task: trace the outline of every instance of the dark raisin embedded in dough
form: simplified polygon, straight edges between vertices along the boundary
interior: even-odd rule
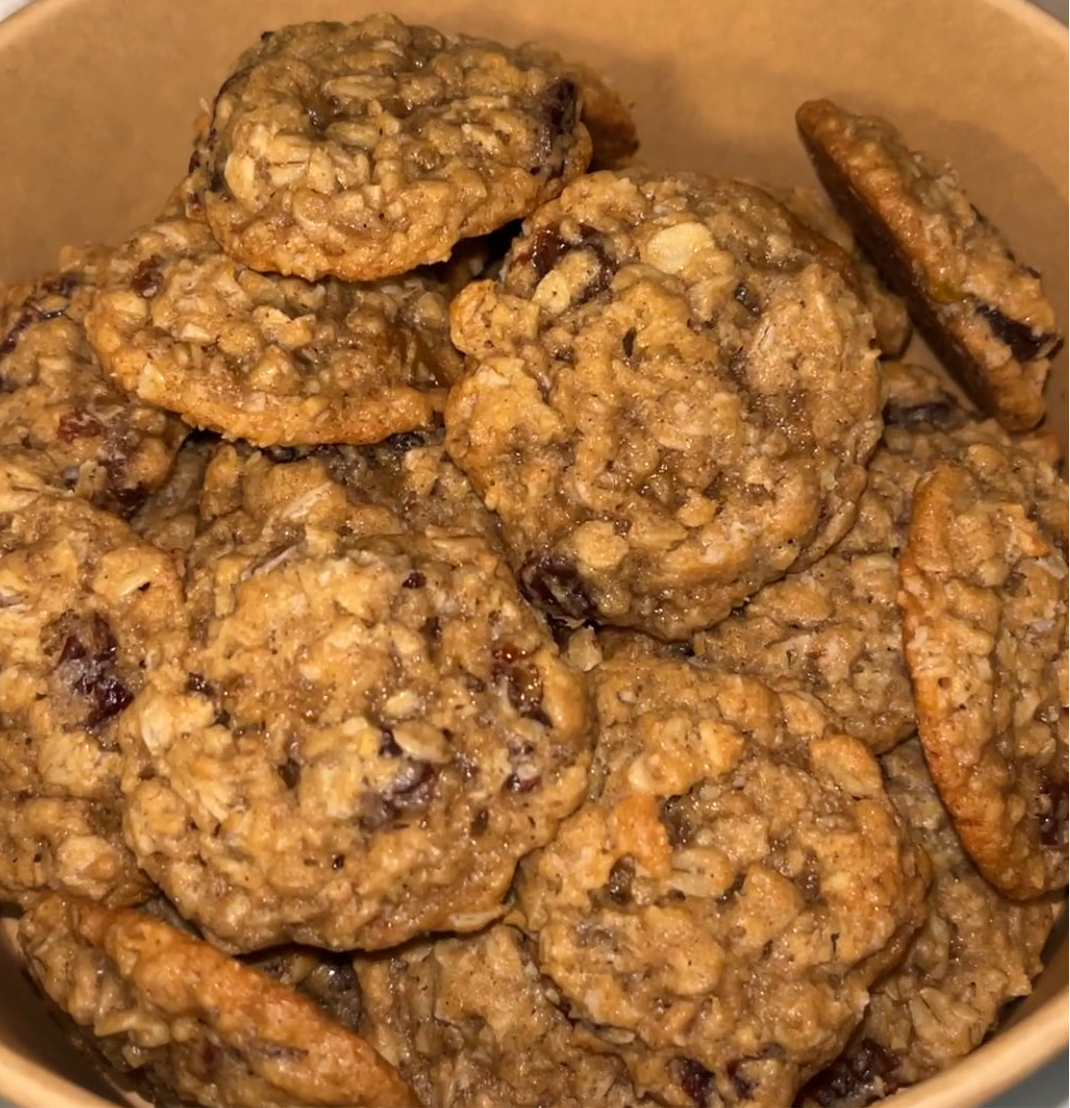
[[[472,837],[479,837],[486,833],[489,826],[489,814],[486,808],[480,808],[473,817],[470,824],[469,832]]]
[[[278,767],[278,772],[283,782],[288,789],[292,789],[296,788],[300,781],[301,769],[300,764],[291,758],[287,758],[287,760]]]
[[[1040,356],[1054,354],[1059,340],[1056,334],[1043,332],[1037,333],[1026,323],[1010,318],[991,305],[979,304],[977,311],[985,318],[995,337],[1009,347],[1015,359],[1021,362],[1029,362]]]
[[[967,414],[960,404],[949,394],[945,393],[938,399],[918,404],[910,404],[890,398],[884,406],[882,415],[885,425],[908,428],[920,426],[931,426],[942,431],[952,431],[962,426],[967,418]]]
[[[630,360],[633,355],[637,333],[634,328],[626,331],[622,339],[622,348],[625,359]]]
[[[507,643],[493,648],[491,672],[495,682],[504,682],[509,701],[519,714],[547,726],[551,726],[551,722],[542,705],[542,682],[538,669],[532,663],[524,661],[523,656],[513,644]]]
[[[576,620],[593,619],[597,614],[597,608],[590,596],[585,583],[578,573],[574,562],[567,555],[545,550],[532,555],[520,569],[519,576],[521,587],[529,600],[552,615],[561,618]]]
[[[754,291],[749,288],[746,284],[740,282],[735,289],[733,295],[735,300],[751,314],[757,316],[761,314],[762,308],[762,304],[760,299]]]
[[[407,589],[418,589],[426,586],[426,577],[421,571],[412,571],[402,582],[402,588]]]
[[[309,101],[305,106],[305,113],[311,133],[317,138],[324,138],[329,128],[339,117],[341,104],[337,99],[332,97],[320,97]]]
[[[735,1092],[740,1101],[746,1101],[751,1099],[757,1087],[757,1082],[743,1071],[745,1060],[732,1060],[727,1063],[726,1071]]]
[[[545,277],[571,248],[564,238],[555,230],[547,228],[537,232],[532,238],[530,248],[526,256],[521,255],[517,257],[517,263],[530,265],[536,284]]]
[[[576,128],[578,117],[578,92],[576,84],[569,78],[561,77],[552,82],[542,94],[540,130],[535,150],[537,160],[532,169],[532,174],[540,174],[545,168],[551,178],[559,176],[563,170],[565,162],[566,140]]]
[[[133,696],[115,671],[117,649],[118,645],[109,623],[98,612],[85,619],[68,618],[63,621],[67,631],[57,661],[57,676],[75,694],[89,703],[83,725],[92,728],[114,717],[132,702]]]
[[[185,689],[187,693],[212,698],[215,694],[214,688],[209,681],[200,674],[196,673],[188,673]]]
[[[432,798],[438,774],[434,766],[425,762],[412,762],[404,767],[390,784],[386,799],[394,814],[416,810],[426,807]]]
[[[363,1012],[362,994],[356,974],[349,962],[341,957],[333,957],[325,952],[319,952],[318,956],[324,959],[297,985],[297,990],[315,1002],[332,1018],[346,1027],[355,1030],[359,1027]]]
[[[1065,847],[1068,840],[1068,816],[1070,816],[1070,793],[1066,777],[1057,780],[1048,774],[1042,779],[1038,792],[1038,833],[1042,844],[1047,848]]]
[[[708,1108],[711,1104],[711,1095],[714,1091],[714,1078],[712,1073],[696,1060],[688,1058],[680,1058],[675,1062],[676,1078],[684,1092],[698,1108]]]
[[[143,298],[150,299],[158,294],[163,284],[162,260],[159,256],[153,255],[140,262],[131,280],[131,289]]]
[[[660,804],[659,819],[666,829],[670,845],[674,848],[686,846],[692,839],[694,830],[687,807],[687,799],[683,797],[669,797]]]
[[[632,898],[632,887],[635,876],[635,859],[628,854],[615,861],[610,871],[606,884],[606,893],[613,902],[623,905],[628,903]]]
[[[56,430],[57,437],[61,442],[68,443],[81,438],[91,438],[98,437],[104,433],[104,427],[98,419],[88,411],[66,412],[58,422]]]
[[[893,1093],[899,1086],[897,1075],[899,1060],[886,1047],[867,1037],[863,1039],[851,1053],[842,1056],[806,1084],[799,1097],[800,1101],[813,1100],[824,1107],[843,1103],[865,1103]]]
[[[380,733],[380,741],[378,749],[378,753],[380,757],[384,757],[395,758],[403,755],[403,751],[400,745],[396,741],[392,731],[388,728],[383,727]]]

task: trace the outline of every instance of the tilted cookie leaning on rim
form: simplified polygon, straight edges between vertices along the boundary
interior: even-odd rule
[[[803,103],[796,116],[800,134],[824,186],[887,282],[906,298],[915,322],[954,376],[983,410],[999,419],[1011,431],[1024,431],[1039,424],[1045,413],[1043,390],[1053,355],[1062,342],[1052,305],[1045,294],[1036,271],[1018,262],[998,230],[971,204],[950,166],[937,164],[910,148],[890,122],[876,116],[853,115],[825,99]]]
[[[902,556],[899,602],[903,612],[905,653],[915,692],[918,731],[934,781],[965,848],[983,875],[1007,896],[1023,899],[1065,887],[1068,876],[1068,827],[1067,488],[1052,466],[1017,446],[976,443],[959,461],[939,463],[915,488],[908,542]]]
[[[850,527],[865,480],[865,464],[880,435],[880,395],[872,321],[837,266],[848,264],[841,250],[802,227],[780,204],[752,185],[694,175],[631,171],[585,175],[529,219],[510,250],[499,280],[471,283],[451,303],[453,341],[469,356],[465,375],[452,389],[446,410],[447,448],[502,524],[503,539],[527,595],[557,617],[632,626],[669,639],[714,623],[767,582],[817,559]]]
[[[31,973],[48,996],[73,1020],[80,1037],[133,1079],[157,1103],[189,1102],[221,1108],[304,1105],[365,1105],[369,1108],[415,1108],[417,1100],[393,1068],[354,1032],[333,1020],[310,998],[225,954],[203,941],[144,910],[108,908],[85,899],[51,896],[40,899],[20,920],[18,938]]]

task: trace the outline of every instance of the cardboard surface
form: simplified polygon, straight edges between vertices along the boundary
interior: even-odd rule
[[[1066,325],[1068,229],[1067,35],[1050,17],[1017,0],[735,0],[679,0],[660,6],[637,0],[596,0],[574,5],[538,0],[522,5],[472,0],[406,0],[391,6],[403,18],[513,41],[538,40],[603,69],[633,104],[647,162],[794,183],[813,179],[792,127],[794,107],[809,96],[828,95],[852,109],[881,112],[896,121],[913,145],[951,158],[979,208],[1004,229],[1021,257],[1040,270]],[[25,276],[49,266],[61,244],[92,239],[116,241],[153,213],[183,172],[199,101],[211,98],[234,56],[264,29],[297,19],[358,17],[376,6],[338,0],[261,0],[41,0],[0,26],[0,281]],[[1028,1073],[1067,1042],[1066,942],[1015,1026],[946,1076],[893,1098],[901,1108],[974,1105]],[[16,1104],[70,1106],[103,1103],[63,1080],[91,1081],[18,977],[5,951],[0,962],[0,1092]],[[1066,437],[1067,354],[1062,352],[1049,394],[1053,425]]]

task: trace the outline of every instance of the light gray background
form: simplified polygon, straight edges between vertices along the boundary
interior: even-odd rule
[[[1066,1050],[1046,1067],[1014,1089],[990,1102],[985,1108],[1070,1108],[1070,1078],[1068,1074],[1070,1055]],[[1039,6],[1067,24],[1070,0],[1032,0]],[[0,20],[25,4],[28,0],[0,0]],[[0,1099],[0,1108],[11,1108],[7,1101]],[[937,4],[941,0],[931,0]]]

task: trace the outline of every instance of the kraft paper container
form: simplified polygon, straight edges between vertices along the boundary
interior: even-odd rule
[[[853,109],[891,116],[915,146],[952,159],[977,206],[1005,231],[1020,257],[1041,271],[1067,326],[1067,30],[1022,0],[676,0],[660,4],[635,0],[493,2],[489,0],[398,0],[393,9],[403,18],[516,42],[536,39],[604,70],[633,104],[648,162],[789,183],[813,180],[792,125],[795,106],[809,98],[826,95]],[[375,7],[359,0],[41,0],[0,26],[0,281],[23,277],[49,267],[62,243],[117,240],[156,212],[188,161],[192,122],[203,100],[210,100],[235,55],[267,28],[310,18],[355,19]],[[998,1035],[951,1071],[892,1098],[897,1108],[968,1108],[1013,1085],[1066,1046],[1068,1022],[1066,924],[1035,993]],[[10,949],[11,917],[0,954],[0,1097],[33,1108],[86,1108],[117,1102],[63,1039],[18,969]],[[1049,392],[1051,421],[1066,442],[1067,368],[1065,351],[1056,364]]]

